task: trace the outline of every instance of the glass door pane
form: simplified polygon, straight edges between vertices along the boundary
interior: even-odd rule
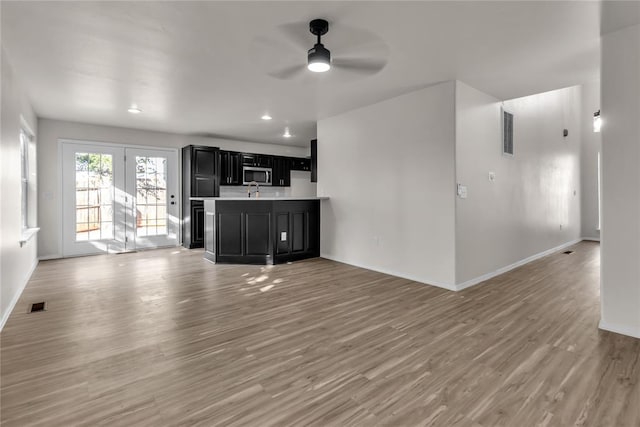
[[[164,157],[157,157],[135,156],[136,168],[136,230],[137,236],[158,236],[167,234],[167,159]]]
[[[128,207],[128,247],[139,249],[178,245],[179,210],[178,199],[177,154],[175,150],[148,149],[142,149],[126,148],[126,193],[131,196],[132,203]]]
[[[114,196],[115,190],[113,172],[113,158],[112,154],[96,153],[75,153],[75,208],[76,212],[75,241],[88,241],[108,239],[114,239]]]
[[[125,204],[126,200],[124,192],[125,177],[124,158],[124,148],[99,144],[62,142],[63,212],[63,255],[68,256],[115,252],[126,250],[125,221]]]

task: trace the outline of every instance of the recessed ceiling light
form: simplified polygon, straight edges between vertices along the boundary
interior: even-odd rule
[[[142,112],[142,110],[138,107],[135,105],[131,105],[133,106],[129,107],[127,111],[130,113],[134,114],[138,114]]]
[[[290,133],[289,128],[285,128],[285,130],[283,136],[285,138],[289,138],[293,136]]]
[[[260,118],[263,120],[272,120],[272,118],[269,114],[265,114]]]

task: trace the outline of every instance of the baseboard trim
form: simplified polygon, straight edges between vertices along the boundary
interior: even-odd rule
[[[24,279],[20,287],[12,299],[8,308],[0,320],[0,332],[3,329],[7,321],[15,307],[24,290],[26,286],[37,266],[40,261],[36,258],[33,263]]]
[[[640,327],[636,328],[626,326],[607,322],[601,319],[598,325],[599,329],[631,337],[640,339]]]
[[[57,259],[60,259],[64,257],[62,255],[54,254],[52,255],[48,255],[40,256],[37,258],[41,261]]]
[[[414,276],[399,272],[391,270],[374,267],[358,263],[350,262],[333,258],[327,254],[320,254],[321,257],[326,259],[369,270],[405,279],[410,280],[423,284],[437,287],[452,291],[456,290],[454,285],[436,281],[428,280]]]
[[[581,240],[586,241],[591,241],[600,242],[600,238],[598,237],[582,237]]]
[[[483,282],[499,275],[503,274],[516,268],[541,258],[566,248],[580,242],[583,239],[577,239],[533,255],[511,264],[475,278],[456,285],[456,290],[459,291],[465,289]]]
[[[555,247],[538,253],[506,266],[456,285],[452,285],[446,283],[428,280],[399,272],[391,270],[374,267],[362,264],[337,259],[327,254],[321,254],[321,257],[330,260],[343,263],[357,267],[414,281],[424,284],[438,287],[452,291],[460,291],[468,288],[505,273],[526,264],[554,253],[585,240],[599,241],[592,238],[582,238],[570,241]]]

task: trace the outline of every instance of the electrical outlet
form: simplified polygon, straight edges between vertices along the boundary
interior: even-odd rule
[[[287,232],[281,232],[280,236],[280,240],[282,241],[286,241],[287,239]]]
[[[495,172],[489,172],[488,177],[488,178],[490,182],[494,182],[495,180]]]

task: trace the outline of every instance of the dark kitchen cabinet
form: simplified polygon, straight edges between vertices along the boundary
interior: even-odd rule
[[[291,185],[291,159],[286,157],[273,157],[273,165],[272,174],[273,172],[272,186],[276,186],[287,187]]]
[[[183,148],[183,167],[186,159],[188,168],[190,189],[188,191],[191,197],[212,197],[217,196],[218,190],[217,186],[216,165],[216,158],[217,148],[211,147],[203,147],[189,146]]]
[[[279,263],[319,256],[320,208],[318,200],[304,200],[300,201],[275,201],[273,210],[275,234],[276,235],[274,262]]]
[[[243,182],[242,177],[242,154],[237,152],[224,151],[220,151],[220,185],[242,185]]]
[[[191,248],[199,247],[203,247],[204,241],[204,210],[203,201],[191,201]]]
[[[191,200],[192,197],[219,197],[219,156],[217,147],[195,146],[190,145],[182,148],[183,181],[182,226],[183,247],[192,248],[203,247],[204,227],[204,210],[202,201]]]
[[[317,139],[315,139],[310,141],[311,164],[311,174],[310,181],[313,182],[317,182],[317,170],[318,166],[317,161]]]
[[[242,153],[242,165],[247,166],[269,168],[273,167],[273,156],[268,155],[258,154]]]
[[[216,255],[215,262],[259,264],[273,264],[272,250],[272,201],[249,201],[249,203],[233,201],[216,203],[216,211],[217,227],[215,227]]]
[[[206,202],[207,236],[207,246],[205,250],[205,258],[218,263],[275,264],[315,257],[320,255],[320,201],[311,199],[305,200],[289,200],[277,201],[249,200],[243,201],[219,199]]]
[[[310,171],[311,169],[311,159],[307,158],[290,158],[291,164],[291,170],[302,171]]]

